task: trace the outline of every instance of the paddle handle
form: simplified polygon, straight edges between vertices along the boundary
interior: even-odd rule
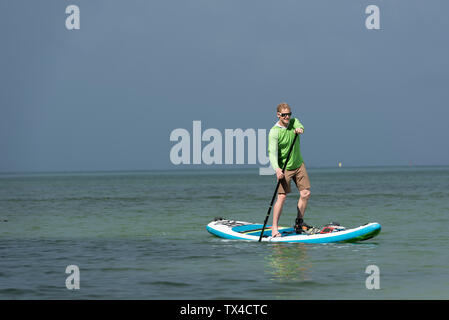
[[[274,201],[276,197],[277,192],[279,188],[280,182],[280,180],[278,180],[272,199],[266,216],[264,222],[263,227],[260,236],[259,241],[260,243],[263,236],[264,230],[265,228],[271,212]],[[295,143],[298,136],[298,134],[296,133],[293,141],[289,149],[282,171],[284,173],[288,162]]]

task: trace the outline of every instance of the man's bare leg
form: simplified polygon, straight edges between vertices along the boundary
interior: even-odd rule
[[[298,233],[302,233],[304,222],[303,220],[307,206],[308,200],[310,197],[310,191],[309,189],[305,189],[300,191],[300,199],[298,200],[297,211],[298,209],[297,216],[295,223],[295,231]]]
[[[304,217],[307,206],[308,200],[309,199],[311,194],[310,189],[305,189],[300,191],[300,198],[298,201],[298,205],[297,205],[299,210],[297,219],[298,218],[303,219]]]
[[[274,235],[278,233],[278,224],[280,216],[281,215],[283,206],[286,198],[286,194],[285,193],[283,194],[278,194],[278,196],[275,204],[273,208],[273,216],[272,231],[272,235]]]

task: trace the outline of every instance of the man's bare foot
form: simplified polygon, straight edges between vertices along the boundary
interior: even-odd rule
[[[272,231],[272,238],[278,237],[282,237],[281,233],[277,231],[275,232]]]

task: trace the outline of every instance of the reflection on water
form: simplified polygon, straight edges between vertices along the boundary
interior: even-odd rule
[[[270,280],[277,282],[286,282],[284,281],[306,284],[325,282],[330,274],[325,274],[320,268],[319,264],[328,265],[340,261],[342,256],[359,260],[360,252],[372,251],[374,255],[378,246],[378,243],[338,243],[318,244],[290,243],[292,244],[280,243],[269,245],[269,252],[264,259],[267,261],[266,268],[266,272],[271,275]],[[365,263],[375,262],[375,257],[369,254],[364,258],[369,258]],[[349,258],[348,263],[351,263]]]
[[[297,281],[302,282],[311,280],[310,271],[312,264],[308,258],[307,252],[308,250],[307,244],[297,243],[299,244],[273,244],[270,249],[272,249],[270,254],[266,256],[268,273],[272,275],[272,280],[285,281]]]

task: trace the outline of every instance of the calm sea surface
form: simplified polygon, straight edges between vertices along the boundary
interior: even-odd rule
[[[312,195],[306,215],[306,223],[319,226],[335,220],[347,227],[358,226],[367,222],[380,222],[383,230],[376,238],[356,244],[282,244],[227,241],[211,236],[204,227],[216,216],[263,223],[275,186],[274,176],[258,176],[258,169],[186,170],[143,172],[85,173],[0,175],[0,299],[449,299],[449,167],[378,167],[370,168],[308,169],[312,185]],[[295,218],[298,193],[296,189],[289,197],[281,217],[281,225],[292,226]],[[66,289],[66,268],[69,264],[78,266],[80,273],[80,290]],[[368,265],[376,265],[380,271],[380,289],[368,290],[365,284],[368,275],[365,271]]]

